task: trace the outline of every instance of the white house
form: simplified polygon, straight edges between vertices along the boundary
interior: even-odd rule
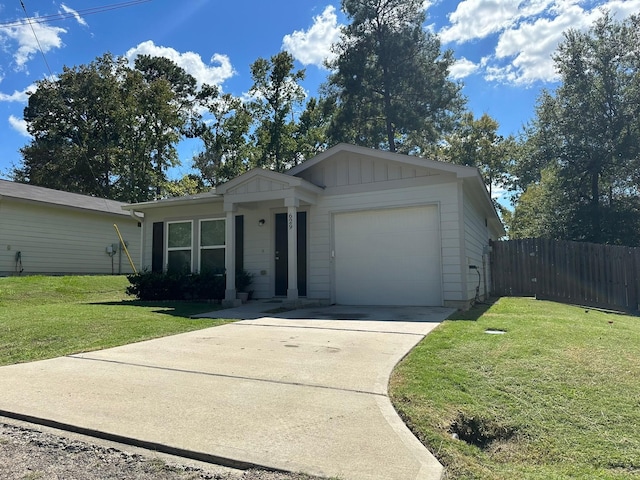
[[[140,222],[122,209],[124,203],[3,180],[0,180],[0,276],[26,274],[92,274],[133,273],[126,255],[120,247],[120,242],[114,224],[118,226],[136,268],[140,266]]]
[[[216,268],[227,272],[226,302],[232,303],[236,297],[235,275],[236,269],[245,269],[254,275],[253,288],[255,298],[281,297],[295,303],[299,298],[349,305],[419,305],[465,307],[479,294],[484,296],[489,278],[489,242],[505,234],[478,169],[344,144],[340,144],[284,173],[254,169],[204,194],[130,205],[123,207],[137,214],[144,214],[142,264],[148,269],[161,271],[171,266],[197,271]]]

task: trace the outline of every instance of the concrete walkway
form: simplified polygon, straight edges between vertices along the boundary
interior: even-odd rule
[[[419,480],[440,479],[442,467],[401,422],[387,397],[387,382],[394,365],[452,311],[441,308],[317,307],[262,317],[265,306],[254,302],[238,309],[214,312],[216,317],[248,319],[236,323],[100,351],[23,364],[0,367],[0,415],[29,420],[118,441],[238,468],[257,466],[351,480]]]

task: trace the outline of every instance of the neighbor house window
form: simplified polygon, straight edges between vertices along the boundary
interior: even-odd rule
[[[171,272],[192,272],[192,221],[185,221],[183,222],[169,222],[167,225],[167,270]]]
[[[220,273],[225,273],[225,244],[226,238],[225,223],[225,219],[200,220],[200,271],[203,273],[209,272]]]

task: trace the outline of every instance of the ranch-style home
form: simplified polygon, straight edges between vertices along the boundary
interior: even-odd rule
[[[143,216],[142,265],[149,270],[158,271],[175,268],[204,272],[210,268],[226,272],[226,304],[234,304],[236,298],[235,277],[237,271],[245,270],[253,274],[253,298],[279,298],[292,302],[305,300],[348,305],[399,305],[467,307],[479,295],[484,296],[489,279],[489,243],[506,234],[478,169],[345,144],[340,144],[283,173],[254,169],[206,193],[124,206],[134,214]]]
[[[120,241],[113,224],[118,226],[135,266],[139,267],[141,250],[139,220],[132,217],[121,208],[125,203],[3,180],[0,180],[0,276],[41,274],[52,275],[77,274],[127,274],[133,272],[128,259],[120,246]]]

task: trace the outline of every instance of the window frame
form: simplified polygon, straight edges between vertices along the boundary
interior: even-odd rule
[[[169,253],[175,251],[184,251],[189,250],[190,254],[190,268],[189,270],[192,274],[194,263],[194,235],[193,220],[177,220],[173,221],[166,221],[166,270],[169,271]],[[170,247],[170,226],[174,224],[186,224],[187,222],[190,226],[190,247]]]
[[[202,272],[202,257],[203,259],[202,250],[218,250],[222,249],[224,252],[223,256],[224,260],[223,271],[226,272],[226,253],[227,243],[226,245],[227,226],[226,217],[218,217],[216,218],[210,218],[200,219],[198,225],[199,229],[198,234],[198,247],[199,263],[198,261],[199,272]],[[224,237],[222,245],[202,245],[202,226],[204,222],[218,221],[223,222],[224,228]]]

